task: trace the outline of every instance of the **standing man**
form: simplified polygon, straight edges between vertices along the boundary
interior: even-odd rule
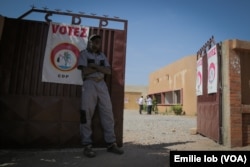
[[[141,96],[138,101],[139,107],[139,112],[141,115],[141,111],[143,110],[143,96]]]
[[[96,155],[95,151],[92,150],[92,133],[91,124],[94,113],[96,106],[98,107],[101,122],[104,132],[104,138],[107,145],[107,151],[118,154],[123,154],[123,150],[117,147],[116,141],[116,137],[114,131],[114,120],[113,116],[111,100],[109,94],[107,86],[104,80],[104,75],[111,75],[111,68],[107,59],[105,55],[100,51],[101,47],[101,36],[94,34],[90,36],[88,44],[87,49],[80,52],[78,63],[78,68],[82,73],[83,84],[82,89],[82,94],[80,116],[81,116],[80,121],[81,142],[84,147],[84,155],[88,157],[95,157]]]
[[[152,100],[150,96],[147,96],[146,103],[147,101],[147,113],[150,114],[151,114],[152,106]]]

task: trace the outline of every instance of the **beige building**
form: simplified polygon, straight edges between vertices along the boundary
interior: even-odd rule
[[[154,72],[150,74],[149,83],[148,94],[152,95],[157,100],[159,112],[163,112],[170,111],[172,105],[177,105],[177,104],[181,105],[186,115],[195,115],[196,113],[197,103],[195,86],[196,84],[196,55],[188,56],[181,59]]]
[[[141,96],[147,97],[146,96],[148,91],[148,87],[146,86],[137,86],[127,85],[125,86],[124,105],[124,109],[132,110],[136,110],[140,108],[139,107],[137,101],[140,97]]]

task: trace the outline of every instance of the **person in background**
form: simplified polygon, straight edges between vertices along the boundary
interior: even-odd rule
[[[150,114],[151,114],[152,108],[152,98],[148,95],[146,100],[147,106],[147,113]]]
[[[143,108],[143,96],[141,96],[138,101],[139,107],[139,112],[141,115]]]

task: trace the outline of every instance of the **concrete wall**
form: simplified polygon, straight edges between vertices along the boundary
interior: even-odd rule
[[[149,81],[149,88],[148,92],[149,94],[153,94],[165,92],[177,90],[181,90],[182,91],[181,102],[182,100],[183,109],[187,115],[195,115],[197,106],[196,97],[195,84],[196,86],[196,55],[192,55],[194,56],[188,56],[181,59],[158,70],[150,74]],[[163,104],[158,104],[158,108],[160,112],[165,112],[167,108],[168,111],[172,105],[168,104],[166,104],[163,100]],[[164,93],[162,99],[164,99]]]
[[[226,41],[222,43],[222,83],[222,93],[223,91],[222,98],[222,141],[223,145],[229,146],[230,144],[231,146],[231,135],[230,131],[231,125],[229,122],[230,118],[230,94],[229,87],[230,89],[229,76],[229,46],[230,42],[228,41]]]

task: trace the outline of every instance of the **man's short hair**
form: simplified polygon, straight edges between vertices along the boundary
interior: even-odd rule
[[[96,39],[101,39],[101,36],[96,34],[92,34],[89,38],[90,41],[92,41]]]

